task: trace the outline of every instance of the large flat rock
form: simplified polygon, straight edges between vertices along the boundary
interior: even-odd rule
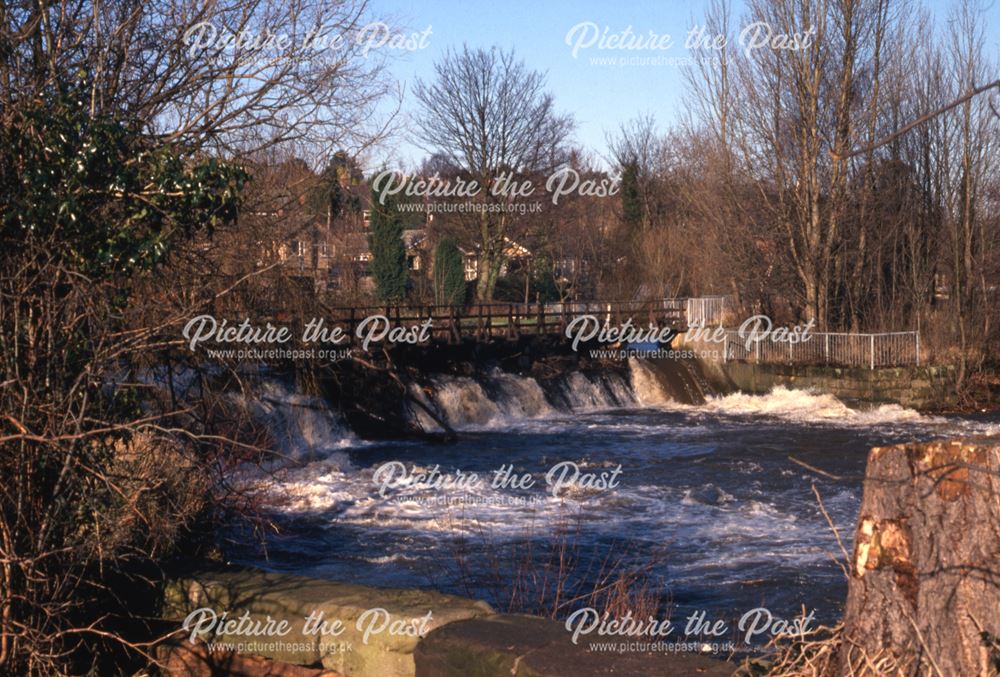
[[[431,591],[366,587],[249,569],[206,573],[173,580],[166,584],[164,618],[181,621],[196,610],[210,610],[219,616],[226,611],[230,620],[238,620],[245,611],[249,622],[259,623],[287,621],[288,631],[280,636],[255,634],[249,623],[218,630],[219,623],[202,640],[235,648],[240,653],[257,655],[297,665],[319,665],[350,677],[405,677],[414,674],[413,652],[422,634],[448,623],[492,614],[493,610],[486,603]],[[328,623],[326,631],[306,632],[306,619],[311,615]],[[200,618],[210,618],[210,612],[202,611]],[[338,633],[331,632],[337,622],[341,625]]]
[[[419,644],[415,653],[416,677],[586,677],[608,675],[624,677],[729,677],[734,671],[735,665],[692,653],[614,652],[598,651],[585,642],[574,645],[562,624],[542,618],[512,615],[496,615],[452,623],[434,630]]]
[[[289,664],[258,656],[222,651],[211,652],[205,643],[199,642],[193,644],[185,640],[160,644],[157,653],[160,671],[166,677],[216,677],[223,674],[229,677],[344,677],[337,673],[319,668],[312,668]]]

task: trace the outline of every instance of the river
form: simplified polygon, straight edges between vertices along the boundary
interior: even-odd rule
[[[700,405],[678,404],[642,363],[633,362],[630,377],[569,375],[556,387],[541,388],[534,380],[497,372],[482,380],[442,376],[429,400],[461,431],[457,443],[406,442],[378,443],[357,440],[322,403],[273,382],[257,407],[296,464],[273,469],[273,479],[259,484],[272,502],[271,516],[279,530],[264,537],[264,548],[245,533],[233,532],[225,552],[231,561],[272,570],[376,586],[423,587],[483,598],[500,608],[541,612],[552,609],[556,580],[563,581],[560,601],[585,594],[627,570],[643,595],[659,597],[673,617],[699,611],[730,621],[761,605],[782,618],[813,610],[817,622],[835,623],[846,592],[842,553],[830,521],[850,550],[868,449],[893,442],[1000,431],[997,417],[927,416],[896,405],[853,409],[832,396],[778,388],[770,394],[717,396]],[[389,471],[409,474],[437,472],[423,483],[384,482]],[[531,487],[493,486],[497,471],[510,483],[530,477]],[[577,472],[577,484],[554,488],[546,479],[570,478]],[[814,472],[801,464],[817,467],[839,479]]]

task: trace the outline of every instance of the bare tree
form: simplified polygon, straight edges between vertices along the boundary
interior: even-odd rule
[[[127,578],[131,594],[142,588],[132,566],[151,567],[176,544],[194,516],[225,506],[212,492],[226,492],[224,470],[236,459],[250,460],[265,447],[238,440],[248,430],[238,420],[221,429],[207,425],[215,408],[201,392],[198,403],[176,400],[171,355],[185,321],[206,311],[287,308],[296,301],[287,294],[274,304],[276,285],[247,285],[248,280],[270,276],[278,270],[272,226],[281,221],[283,205],[297,205],[316,175],[301,159],[255,195],[257,204],[242,202],[248,175],[292,145],[318,151],[368,143],[383,130],[365,120],[390,87],[384,69],[386,56],[370,50],[365,35],[370,17],[363,2],[153,0],[149,2],[6,2],[0,8],[0,183],[5,211],[0,230],[0,470],[0,667],[3,674],[109,674],[110,666],[94,664],[108,644],[148,659],[153,631],[137,642],[115,625],[114,615],[128,612],[110,578]],[[340,47],[317,47],[310,33],[317,27]],[[251,39],[269,32],[288,36],[287,42],[262,44]],[[197,370],[187,363],[184,379]]]
[[[622,123],[615,135],[606,135],[612,163],[621,174],[631,165],[636,169],[641,207],[641,228],[648,229],[656,211],[654,184],[657,176],[661,171],[665,153],[664,140],[658,129],[654,116],[647,113]]]
[[[988,322],[988,315],[982,312],[982,304],[988,297],[989,285],[982,275],[984,259],[996,235],[987,232],[985,215],[979,213],[991,174],[997,170],[998,132],[997,118],[991,115],[985,99],[969,97],[949,114],[952,129],[947,157],[949,165],[945,195],[945,222],[951,258],[951,279],[961,352],[963,376],[966,366],[965,360],[973,329],[968,324],[977,316]],[[950,18],[951,34],[950,53],[952,96],[973,91],[996,66],[987,60],[984,53],[984,35],[980,18],[982,10],[974,0],[967,0],[961,3]],[[977,329],[974,334],[983,337]]]
[[[566,160],[566,142],[573,127],[571,118],[557,113],[551,95],[545,92],[545,76],[530,69],[510,51],[463,47],[462,51],[450,51],[436,64],[434,81],[417,81],[414,92],[420,107],[415,120],[419,138],[429,151],[439,153],[478,184],[479,192],[476,198],[482,207],[475,216],[480,264],[477,292],[479,300],[490,300],[506,258],[507,243],[513,218],[508,206],[515,200],[514,196],[493,190],[496,180],[504,173],[523,178],[548,174]]]
[[[702,123],[706,123],[713,136],[723,148],[729,149],[731,130],[730,120],[733,103],[733,82],[732,63],[735,40],[732,33],[734,18],[730,0],[710,0],[705,16],[701,38],[706,43],[694,46],[694,64],[683,71],[688,86],[686,92],[688,106]]]
[[[375,47],[380,39],[376,32],[398,30],[370,15],[366,0],[226,0],[162,0],[102,3],[91,0],[58,0],[54,2],[13,2],[0,9],[0,114],[7,116],[20,104],[78,77],[88,85],[92,113],[139,121],[166,143],[177,143],[189,148],[213,148],[226,154],[251,152],[281,142],[307,143],[330,155],[340,147],[364,146],[383,133],[391,115],[380,118],[375,105],[394,90],[383,69],[390,54]]]

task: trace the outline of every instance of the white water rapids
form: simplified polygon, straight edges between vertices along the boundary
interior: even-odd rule
[[[780,388],[765,395],[732,394],[710,398],[702,405],[679,404],[651,366],[634,359],[623,373],[570,373],[544,384],[531,378],[496,371],[479,378],[437,376],[431,388],[411,391],[460,433],[458,442],[446,445],[421,441],[373,442],[360,441],[325,403],[272,381],[250,405],[269,429],[283,456],[297,461],[272,468],[266,479],[249,475],[246,480],[271,498],[285,532],[269,540],[269,560],[249,548],[233,555],[238,561],[305,574],[379,585],[421,585],[451,569],[451,552],[462,538],[488,551],[518,539],[551,539],[552,529],[578,523],[584,545],[617,548],[619,543],[641,552],[666,548],[668,556],[661,573],[680,605],[750,603],[760,596],[791,608],[823,590],[818,606],[840,599],[840,573],[832,561],[838,548],[809,487],[817,481],[827,510],[848,542],[854,522],[867,449],[876,444],[934,437],[998,433],[1000,425],[985,420],[925,415],[894,404],[854,409],[830,395]],[[553,496],[543,488],[514,492],[487,484],[476,489],[397,486],[382,496],[373,478],[378,466],[397,461],[415,472],[475,472],[487,478],[502,465],[540,478],[556,463],[571,462],[583,473],[609,473],[620,466],[620,484],[609,492],[578,488]],[[789,460],[789,455],[852,479],[844,483],[828,482]],[[415,406],[411,416],[430,432],[438,426]],[[433,579],[431,585],[455,592],[455,581]]]

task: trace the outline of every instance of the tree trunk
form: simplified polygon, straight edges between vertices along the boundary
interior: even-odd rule
[[[873,449],[870,454],[853,554],[839,670],[844,675],[939,675],[943,677],[997,675],[1000,668],[1000,560],[1000,440],[915,443]]]
[[[496,284],[504,263],[503,256],[503,242],[497,247],[491,242],[480,249],[479,276],[477,281],[476,296],[478,301],[484,303],[492,303]]]

